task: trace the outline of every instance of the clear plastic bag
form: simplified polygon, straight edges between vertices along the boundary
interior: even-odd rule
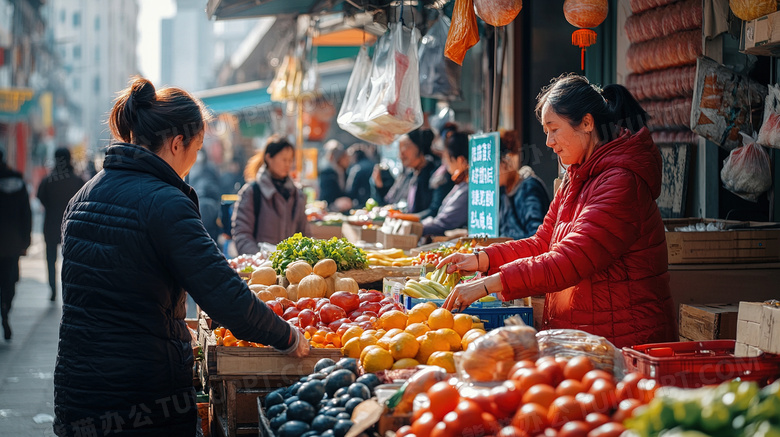
[[[509,379],[509,373],[516,362],[524,360],[535,361],[539,356],[539,347],[536,337],[537,333],[535,329],[521,324],[506,326],[493,330],[473,341],[464,352],[457,356],[456,364],[462,380],[469,382],[482,382],[503,381]]]
[[[586,356],[591,360],[596,368],[610,372],[618,378],[622,378],[625,372],[625,368],[621,351],[605,338],[579,330],[569,329],[553,329],[539,332],[536,336],[539,345],[540,357],[549,356],[567,358],[578,356]]]
[[[768,87],[768,93],[765,102],[763,121],[758,136],[758,143],[767,147],[780,148],[780,85],[770,85]]]
[[[755,138],[740,132],[743,139],[743,146],[732,150],[729,155],[724,161],[721,173],[721,179],[725,188],[743,199],[753,202],[757,202],[758,196],[768,190],[771,186],[772,182],[771,169],[768,155],[764,149],[756,142]]]
[[[420,79],[420,96],[444,100],[453,100],[461,97],[460,81],[461,75],[461,66],[449,59],[444,57],[444,51],[451,20],[443,14],[431,27],[422,40],[418,51]]]

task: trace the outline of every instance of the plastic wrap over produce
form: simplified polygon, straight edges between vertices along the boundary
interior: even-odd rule
[[[758,137],[758,143],[767,147],[780,148],[780,86],[770,84],[768,87],[768,93],[765,102],[763,121]]]
[[[537,334],[540,356],[548,356],[570,358],[578,356],[588,357],[596,368],[613,373],[617,377],[621,379],[625,372],[625,368],[621,351],[605,338],[582,331],[570,329],[553,329],[541,331]]]
[[[478,338],[469,345],[466,351],[461,354],[456,361],[456,365],[463,380],[471,382],[486,382],[507,380],[515,363],[524,360],[535,361],[539,355],[539,347],[537,342],[535,329],[525,325],[520,320],[520,324],[506,326],[493,330]]]

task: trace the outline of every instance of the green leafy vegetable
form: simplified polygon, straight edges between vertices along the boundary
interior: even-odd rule
[[[272,266],[278,274],[283,274],[287,266],[294,261],[301,260],[305,261],[312,265],[322,259],[329,258],[335,260],[339,272],[354,269],[364,269],[368,267],[366,253],[343,238],[339,239],[334,237],[329,240],[322,240],[303,237],[301,233],[297,233],[276,245],[276,250],[271,255]]]

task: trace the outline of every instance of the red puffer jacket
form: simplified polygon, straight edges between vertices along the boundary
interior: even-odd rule
[[[542,224],[536,234],[531,238],[494,245],[485,249],[490,259],[491,273],[499,272],[504,288],[502,298],[506,300],[546,294],[542,329],[565,328],[578,329],[605,337],[618,347],[657,342],[675,341],[676,325],[669,285],[667,250],[663,223],[655,200],[661,193],[662,159],[646,128],[632,135],[626,131],[622,136],[598,148],[584,164],[569,166],[566,179],[558,191]]]

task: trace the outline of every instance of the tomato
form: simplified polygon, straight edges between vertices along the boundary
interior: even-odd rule
[[[284,311],[283,316],[282,316],[284,320],[289,320],[295,317],[298,317],[300,310],[299,310],[293,306],[293,307],[288,308]]]
[[[618,437],[625,431],[625,427],[619,423],[611,422],[600,426],[592,430],[588,435],[588,437]]]
[[[516,371],[522,368],[529,368],[533,369],[536,367],[535,363],[529,360],[523,360],[517,362],[510,368],[509,375],[513,375]]]
[[[448,427],[448,424],[442,421],[437,424],[431,432],[430,437],[455,437],[456,435],[452,429]],[[457,435],[460,436],[460,434]]]
[[[430,436],[433,429],[439,421],[434,416],[431,412],[426,412],[418,419],[412,423],[411,428],[411,432],[417,437],[426,437]]]
[[[524,404],[531,403],[535,403],[545,408],[549,408],[552,403],[557,397],[555,389],[551,386],[546,384],[536,384],[525,391],[522,397],[522,401]]]
[[[552,427],[559,427],[569,421],[584,419],[585,414],[581,406],[575,398],[571,396],[562,396],[555,399],[552,403],[548,411],[548,421]]]
[[[359,300],[361,303],[368,302],[374,302],[378,303],[384,299],[384,295],[380,293],[367,292],[365,293],[360,293],[358,294]]]
[[[482,411],[486,412],[495,413],[496,415],[500,415],[500,411],[495,403],[490,389],[478,387],[463,387],[460,391],[461,397],[474,403],[479,406]]]
[[[594,369],[594,367],[590,359],[584,356],[577,356],[570,358],[564,369],[564,377],[567,379],[573,379],[580,380],[590,371]]]
[[[641,396],[639,400],[646,404],[650,402],[655,397],[655,393],[659,387],[656,381],[652,379],[642,379],[637,383],[637,387],[640,395]]]
[[[634,410],[638,407],[642,405],[641,401],[634,399],[628,399],[621,401],[618,405],[617,411],[613,414],[612,419],[616,422],[623,423],[624,420],[632,416]]]
[[[500,418],[511,416],[520,406],[522,399],[522,395],[516,381],[505,381],[502,385],[495,387],[491,390],[491,395],[498,411]]]
[[[534,435],[545,429],[548,425],[548,410],[537,404],[530,403],[522,406],[513,417],[512,425],[529,434]]]
[[[368,302],[363,302],[359,305],[359,309],[365,312],[364,313],[369,311],[378,314],[378,313],[382,307],[378,302],[370,301],[366,301]]]
[[[557,429],[553,428],[546,428],[542,434],[540,434],[540,436],[545,437],[556,437],[558,436],[558,432]]]
[[[542,360],[537,361],[537,370],[541,373],[545,375],[550,382],[551,387],[556,387],[564,378],[563,371],[563,367],[553,360],[547,360],[540,363],[538,362]]]
[[[328,324],[328,327],[335,332],[339,332],[337,331],[344,325],[352,322],[351,319],[347,318],[341,318],[339,319],[334,321]]]
[[[413,410],[412,417],[412,422],[414,422],[418,420],[424,413],[429,412],[430,412],[429,408],[430,404],[428,399],[427,401],[427,395],[421,394],[420,393],[420,397],[425,397],[427,402],[425,407],[417,408]]]
[[[433,385],[427,392],[431,404],[430,407],[430,411],[437,422],[443,419],[446,414],[452,411],[454,411],[460,400],[460,396],[458,390],[447,382],[445,381],[440,381]]]
[[[309,309],[314,310],[318,301],[313,298],[307,297],[301,297],[303,298],[299,298],[295,305],[299,310]]]
[[[584,421],[577,420],[566,423],[562,426],[558,433],[558,437],[587,437],[590,430],[588,426]]]
[[[315,311],[319,311],[325,304],[329,304],[330,303],[329,299],[323,298],[317,298],[316,300]]]
[[[399,310],[398,309],[395,304],[390,303],[392,304],[387,304],[381,307],[377,314],[380,316],[389,311],[395,310]]]
[[[547,378],[547,376],[534,369],[524,368],[515,372],[510,378],[517,381],[520,383],[520,389],[523,394],[531,387],[537,384],[545,384],[550,385],[550,382]]]
[[[581,382],[586,386],[586,390],[589,390],[594,381],[600,379],[606,380],[610,382],[614,385],[614,380],[613,375],[605,371],[597,369],[595,369],[586,373],[583,377]]]
[[[300,311],[298,315],[299,325],[303,327],[314,326],[318,323],[319,320],[315,312],[311,309],[305,309]]]
[[[462,399],[457,405],[453,412],[448,414],[456,414],[458,422],[462,430],[471,429],[475,435],[480,428],[481,427],[484,431],[484,425],[482,417],[483,411],[477,403],[470,400]]]
[[[345,312],[350,313],[358,309],[360,304],[360,301],[358,295],[344,291],[337,291],[331,295],[329,299],[330,303],[342,308]]]
[[[588,426],[590,431],[606,423],[610,422],[610,417],[604,414],[600,413],[593,412],[595,413],[589,413],[585,418],[585,422]]]
[[[617,405],[618,401],[615,386],[612,382],[604,379],[596,379],[592,384],[588,392],[594,395],[596,411],[603,412],[613,409]]]
[[[584,385],[579,381],[572,379],[566,379],[561,382],[556,388],[556,393],[558,396],[565,395],[575,396],[579,393],[586,392]]]
[[[266,302],[266,305],[275,313],[279,316],[282,316],[284,312],[282,305],[279,301],[273,300],[269,300],[271,301]]]
[[[583,412],[584,416],[590,413],[597,412],[596,400],[594,395],[590,393],[584,392],[575,395],[575,399],[578,403]]]
[[[399,430],[395,433],[396,437],[406,437],[414,434],[411,427],[412,426],[406,425],[398,429]]]
[[[318,314],[323,323],[328,324],[335,321],[339,319],[346,318],[346,314],[343,309],[335,305],[328,303],[326,303],[318,310]]]
[[[497,435],[497,437],[529,437],[528,433],[516,427],[510,425],[505,427],[501,429]]]
[[[629,398],[640,399],[640,395],[638,387],[639,381],[643,379],[643,375],[637,372],[633,372],[626,375],[625,376],[622,381],[617,384],[617,394],[620,401]]]
[[[474,435],[487,435],[494,436],[500,431],[501,427],[498,422],[495,416],[487,412],[483,412],[481,415],[483,430],[481,433],[479,429],[475,429]]]

